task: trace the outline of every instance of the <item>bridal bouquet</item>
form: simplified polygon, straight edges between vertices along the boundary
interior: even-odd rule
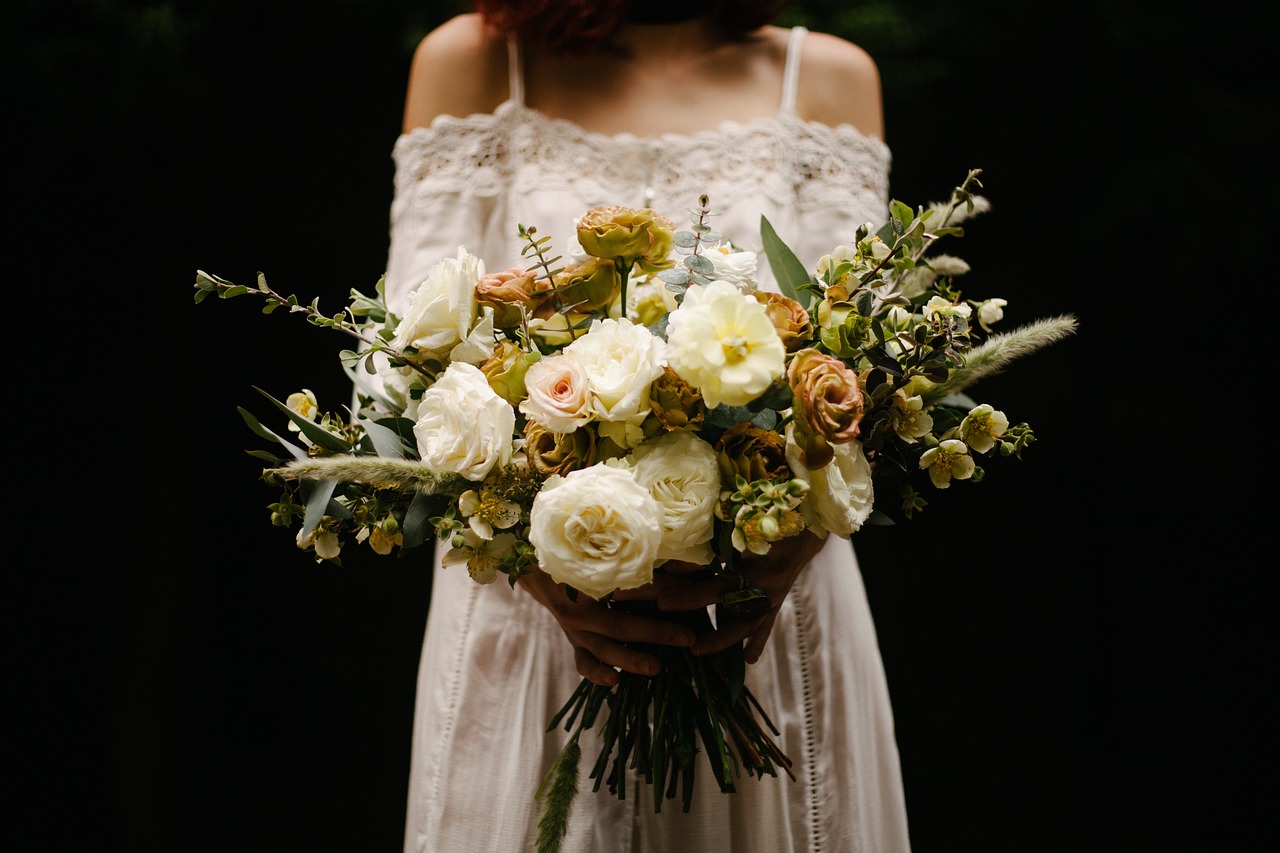
[[[401,317],[386,306],[382,281],[334,316],[270,288],[262,276],[254,289],[199,271],[195,298],[253,295],[357,341],[340,356],[357,390],[351,408],[324,412],[305,388],[280,399],[262,392],[287,419],[287,431],[273,431],[241,408],[248,426],[285,453],[255,452],[281,496],[270,508],[273,524],[296,528],[297,545],[335,563],[346,545],[360,543],[383,555],[409,551],[434,537],[448,546],[443,565],[464,567],[478,584],[542,570],[568,589],[623,608],[641,602],[609,602],[612,592],[647,585],[669,560],[696,564],[735,580],[719,609],[742,619],[769,613],[773,604],[737,572],[744,555],[761,555],[800,532],[848,538],[865,524],[908,519],[927,505],[926,491],[982,479],[987,458],[1016,457],[1035,439],[1031,428],[965,393],[977,380],[1074,331],[1075,319],[1065,315],[995,334],[1006,300],[968,298],[956,284],[969,267],[957,257],[935,252],[937,241],[962,236],[961,221],[987,207],[974,170],[945,202],[914,209],[894,200],[887,223],[866,225],[812,266],[804,266],[762,218],[762,243],[780,293],[756,289],[756,256],[731,245],[714,231],[708,198],[699,199],[684,230],[652,210],[600,206],[582,214],[569,252],[558,256],[535,228],[520,226],[524,265],[495,273],[464,248],[436,263]],[[543,787],[542,849],[555,849],[576,790],[581,734],[603,716],[602,745],[590,777],[622,798],[628,768],[652,784],[654,810],[679,793],[688,811],[699,750],[726,793],[740,775],[790,774],[790,760],[771,737],[777,732],[744,684],[742,650],[706,656],[666,648],[660,676],[622,675],[612,688],[584,681],[550,725],[573,732]]]

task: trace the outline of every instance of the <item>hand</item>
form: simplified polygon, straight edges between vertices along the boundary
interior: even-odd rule
[[[746,640],[744,657],[747,663],[755,663],[759,658],[771,633],[777,612],[801,571],[823,546],[824,540],[806,530],[773,546],[766,555],[745,554],[739,560],[737,567],[750,586],[764,591],[770,597],[771,611],[764,616],[747,619],[733,617],[718,606],[722,595],[740,585],[735,578],[720,575],[685,585],[672,585],[660,591],[657,597],[659,609],[665,612],[679,612],[717,605],[716,628],[699,635],[691,650],[694,655],[712,654]]]
[[[693,629],[679,623],[626,612],[622,609],[611,609],[603,603],[580,593],[571,601],[564,587],[542,571],[534,569],[532,573],[521,576],[518,583],[548,609],[557,620],[573,648],[578,672],[593,683],[602,686],[612,686],[618,682],[618,669],[650,677],[661,671],[660,657],[628,644],[644,644],[681,647],[692,647],[698,637]],[[654,600],[667,581],[654,584],[614,596],[630,600]]]

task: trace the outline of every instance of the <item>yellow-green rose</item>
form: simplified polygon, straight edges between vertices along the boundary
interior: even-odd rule
[[[563,476],[574,470],[588,467],[595,462],[596,441],[594,431],[588,428],[581,428],[565,433],[554,432],[531,418],[526,423],[524,431],[525,443],[524,448],[530,467],[541,474],[548,475],[557,474]]]
[[[610,261],[620,261],[625,269],[636,263],[646,272],[655,272],[675,266],[672,257],[675,224],[658,212],[648,208],[637,209],[618,206],[598,206],[588,211],[578,222],[577,234],[580,245],[587,254]]]
[[[526,352],[511,341],[502,340],[496,344],[493,355],[479,366],[491,388],[501,397],[514,406],[526,398],[525,376],[530,366],[541,358],[539,351]]]
[[[593,257],[580,264],[568,266],[554,277],[555,288],[561,308],[580,312],[603,311],[611,307],[618,299],[621,288],[621,278],[615,263],[601,258]]]

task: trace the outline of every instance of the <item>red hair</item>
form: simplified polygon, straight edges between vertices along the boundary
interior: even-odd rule
[[[581,52],[605,39],[622,24],[631,3],[645,0],[473,0],[473,6],[488,26],[505,36],[512,35],[544,46],[551,50]],[[715,14],[726,31],[735,36],[750,32],[774,21],[787,5],[786,0],[713,0],[712,6]]]

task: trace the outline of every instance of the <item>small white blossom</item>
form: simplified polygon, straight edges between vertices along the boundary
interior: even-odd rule
[[[927,469],[933,485],[940,489],[948,488],[952,479],[968,479],[974,472],[975,464],[964,441],[957,439],[947,439],[924,453],[919,460],[920,467]]]
[[[968,446],[978,453],[986,453],[994,447],[997,440],[1007,431],[1009,424],[1008,418],[1003,412],[997,411],[989,404],[981,404],[971,410],[961,423],[959,431],[962,438]]]
[[[999,298],[990,298],[978,304],[978,322],[984,331],[991,332],[991,326],[1002,319],[1004,315],[1003,309],[1007,304],[1006,300]]]

